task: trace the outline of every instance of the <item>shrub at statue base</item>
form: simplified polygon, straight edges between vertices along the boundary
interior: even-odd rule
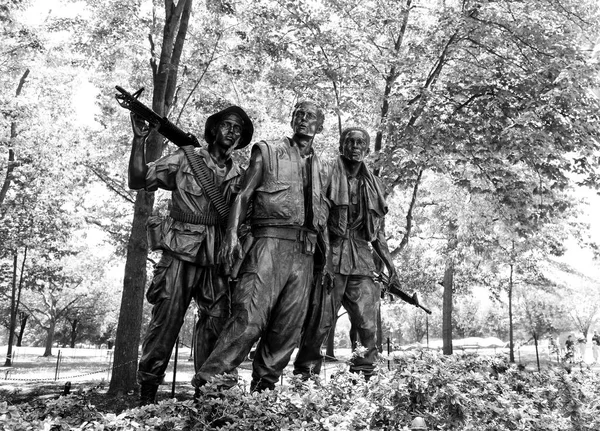
[[[560,368],[543,370],[539,372],[521,371],[501,357],[479,357],[475,355],[441,356],[423,351],[394,359],[394,371],[387,371],[387,364],[382,363],[377,375],[367,381],[343,368],[329,377],[325,385],[318,378],[304,382],[287,375],[285,384],[272,391],[250,394],[244,385],[222,392],[210,384],[202,388],[198,402],[170,400],[153,405],[127,410],[120,414],[98,412],[86,399],[86,395],[71,395],[48,401],[14,405],[3,403],[0,407],[0,426],[7,430],[44,429],[60,430],[87,429],[121,430],[127,429],[194,430],[409,430],[409,424],[415,416],[422,416],[430,429],[478,431],[505,430],[600,430],[600,378],[590,370],[582,367],[571,370]]]

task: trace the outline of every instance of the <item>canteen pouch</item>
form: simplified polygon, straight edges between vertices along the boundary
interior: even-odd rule
[[[164,243],[163,230],[164,218],[160,216],[149,216],[147,223],[147,227],[148,245],[151,251],[162,250]]]

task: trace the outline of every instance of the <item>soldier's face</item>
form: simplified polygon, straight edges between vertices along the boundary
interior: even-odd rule
[[[221,119],[216,128],[215,135],[215,143],[220,146],[223,146],[228,148],[237,145],[241,137],[242,131],[242,122],[238,115],[230,114]]]
[[[318,108],[313,104],[301,104],[295,111],[292,118],[291,125],[295,135],[313,136],[316,134],[321,132],[322,126],[318,119]]]
[[[346,136],[341,146],[340,151],[343,157],[354,162],[362,162],[369,152],[369,146],[366,137],[362,131],[351,131]]]

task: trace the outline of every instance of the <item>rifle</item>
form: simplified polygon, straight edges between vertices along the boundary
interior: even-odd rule
[[[138,100],[144,89],[143,87],[132,94],[128,92],[118,85],[114,87],[121,93],[114,95],[120,106],[140,116],[152,126],[156,128],[159,133],[178,146],[182,148],[189,162],[193,172],[206,194],[217,210],[221,224],[226,225],[229,215],[229,206],[226,202],[222,194],[217,187],[208,168],[204,162],[194,151],[190,146],[199,147],[200,143],[196,137],[190,133],[186,133],[171,122],[166,117],[162,117]]]
[[[382,273],[378,273],[375,278],[376,281],[380,281],[385,286],[383,291],[389,293],[398,297],[402,300],[423,310],[428,314],[432,314],[431,310],[430,310],[419,302],[418,296],[417,292],[413,292],[412,296],[406,293],[399,288],[395,283],[391,283],[389,278],[390,277]]]
[[[171,122],[165,117],[160,116],[150,108],[137,99],[145,89],[143,87],[132,94],[119,86],[114,86],[120,92],[115,97],[120,106],[131,111],[141,117],[150,124],[151,127],[155,127],[159,133],[179,147],[187,146],[191,145],[199,148],[200,144],[196,137],[190,133],[186,133]]]

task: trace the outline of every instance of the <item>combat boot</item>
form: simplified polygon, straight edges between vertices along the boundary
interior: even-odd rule
[[[156,403],[156,396],[158,388],[158,385],[155,385],[146,383],[142,383],[140,389],[140,395],[139,406],[143,406]]]

